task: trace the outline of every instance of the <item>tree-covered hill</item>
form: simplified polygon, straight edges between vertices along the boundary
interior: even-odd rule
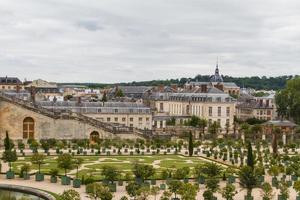
[[[300,77],[298,76],[299,75],[295,76],[290,75],[290,76],[267,77],[264,76],[262,77],[255,76],[251,77],[239,77],[223,76],[224,82],[232,82],[236,83],[239,87],[243,87],[257,89],[274,90],[283,89],[287,81],[295,77]],[[67,85],[71,84],[74,85],[84,85],[90,88],[101,88],[110,87],[116,85],[121,85],[144,86],[157,86],[162,85],[169,86],[173,84],[178,84],[176,85],[181,86],[185,84],[188,80],[193,81],[209,81],[210,76],[206,75],[197,75],[196,77],[192,78],[169,79],[165,80],[140,81],[138,82],[135,81],[126,83],[117,83],[113,84],[97,83],[62,83],[60,84]]]

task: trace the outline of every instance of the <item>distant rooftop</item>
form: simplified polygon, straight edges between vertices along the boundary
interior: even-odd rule
[[[9,85],[7,84],[12,85],[18,85],[23,83],[16,77],[9,77],[5,76],[7,77],[0,77],[0,84],[5,85],[3,84],[7,85],[5,84]]]

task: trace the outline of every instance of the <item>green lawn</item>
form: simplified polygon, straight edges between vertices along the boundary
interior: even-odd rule
[[[84,177],[91,176],[96,179],[100,179],[102,178],[100,174],[102,167],[107,165],[116,167],[119,170],[124,174],[125,173],[131,171],[135,162],[146,164],[154,165],[158,173],[167,168],[171,168],[173,169],[185,167],[190,167],[191,169],[197,165],[204,162],[196,157],[186,157],[179,155],[144,155],[138,156],[134,156],[75,156],[83,159],[84,169],[79,171],[79,177],[86,176]],[[56,163],[57,156],[50,156],[44,161],[47,163],[41,166],[41,171],[44,173],[49,173],[50,169],[57,168],[57,161]],[[20,159],[12,164],[14,171],[18,173],[20,168],[25,162],[30,164],[30,157],[24,157],[26,158]],[[35,165],[31,165],[31,170],[37,170],[39,166]],[[60,174],[64,174],[64,171],[60,169]]]

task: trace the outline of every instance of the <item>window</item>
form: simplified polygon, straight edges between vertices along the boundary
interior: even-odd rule
[[[147,123],[149,121],[149,117],[147,117],[146,119]]]
[[[130,127],[133,127],[133,124],[130,124]]]
[[[208,122],[210,126],[212,123],[212,119],[208,119],[210,120]]]
[[[130,119],[130,122],[134,121],[133,120],[132,116]]]
[[[139,117],[139,121],[142,121],[142,117]]]
[[[122,118],[122,121],[125,122],[126,120],[126,118]]]
[[[218,107],[218,116],[221,116],[221,107]]]
[[[114,112],[117,113],[118,113],[118,109],[114,109]]]
[[[228,127],[230,124],[230,120],[228,119],[226,119],[226,123]]]
[[[212,107],[209,107],[209,116],[212,116]]]
[[[162,112],[164,109],[163,103],[160,103],[160,111]]]
[[[220,126],[221,124],[221,119],[218,119],[217,122]]]
[[[226,116],[229,117],[230,115],[230,107],[227,107],[226,110]]]
[[[116,116],[114,119],[115,122],[118,122],[118,118]]]
[[[28,117],[24,119],[23,124],[23,139],[34,139],[34,120],[30,117]]]
[[[109,116],[107,119],[107,122],[110,122],[111,118]]]

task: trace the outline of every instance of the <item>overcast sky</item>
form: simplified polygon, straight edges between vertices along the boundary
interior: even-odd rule
[[[222,75],[241,76],[263,75],[270,76],[300,74],[300,0],[292,0],[201,0],[0,0],[0,76],[17,76],[23,81],[25,77],[29,80],[40,78],[51,81],[66,82],[110,82],[133,81],[187,77],[193,77],[198,74],[207,75],[213,73],[218,56],[220,71]]]

